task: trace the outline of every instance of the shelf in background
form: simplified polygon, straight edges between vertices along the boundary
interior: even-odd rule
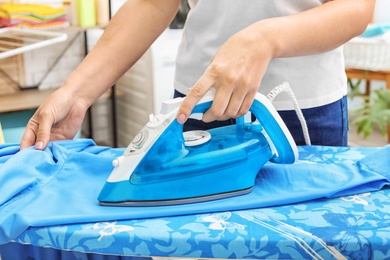
[[[1,102],[0,103],[0,113],[3,113],[19,111],[38,108],[47,98],[51,94],[56,90],[54,89],[41,90],[37,89],[32,89],[30,90],[25,90],[10,94],[2,95],[0,97]]]

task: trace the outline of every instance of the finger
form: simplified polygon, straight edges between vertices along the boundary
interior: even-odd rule
[[[250,109],[254,101],[255,95],[256,94],[248,94],[245,98],[241,105],[241,107],[239,111],[236,116],[236,117],[240,117],[246,114]]]
[[[227,93],[221,93],[223,92],[218,93],[218,97],[214,100],[213,105],[215,105],[216,110],[209,109],[205,114],[202,120],[206,122],[210,122],[213,120],[217,120],[221,121],[230,119],[234,118],[238,118],[246,114],[249,110],[253,103],[254,98],[256,94],[256,91],[244,92],[239,89],[235,89],[229,98]]]
[[[240,106],[240,107],[235,116],[231,118],[239,118],[247,114],[251,107],[254,101],[254,99],[255,95],[251,95],[250,94],[246,95]]]
[[[234,110],[236,111],[234,116],[231,116],[231,118],[239,118],[247,114],[250,109],[252,106],[255,97],[257,92],[250,92],[245,95],[243,100],[241,101],[239,105],[238,110]]]
[[[37,135],[35,146],[35,149],[40,150],[41,150],[45,149],[50,140],[51,129],[53,124],[53,120],[51,116],[47,115],[40,117],[40,122],[38,126]]]
[[[203,121],[210,122],[216,120],[222,121],[230,119],[239,117],[246,113],[249,108],[251,104],[250,103],[248,108],[248,102],[245,102],[247,95],[245,89],[232,86],[223,88],[219,87],[216,92],[212,107],[205,113],[203,117]]]
[[[20,150],[22,150],[35,144],[36,140],[37,125],[30,120],[30,121],[27,125],[22,137],[20,144]]]
[[[177,121],[181,124],[184,124],[190,115],[193,109],[199,101],[208,91],[210,89],[212,85],[206,83],[206,81],[201,79],[191,88],[190,88],[188,93],[186,97],[184,99],[178,111],[177,117]]]
[[[207,123],[217,120],[221,120],[219,121],[225,120],[226,115],[226,110],[229,106],[232,93],[222,89],[223,88],[217,88],[214,97],[214,101],[213,99],[212,105],[204,114],[202,120],[203,121]]]

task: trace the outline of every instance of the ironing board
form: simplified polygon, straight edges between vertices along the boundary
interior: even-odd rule
[[[46,250],[60,250],[65,253],[90,254],[88,259],[101,259],[102,255],[109,257],[113,255],[132,256],[159,256],[201,258],[229,258],[338,259],[382,259],[390,257],[389,243],[390,235],[390,190],[387,185],[390,172],[388,157],[390,153],[390,146],[382,148],[306,147],[299,147],[300,162],[310,166],[320,162],[328,168],[348,171],[356,167],[362,171],[363,182],[370,176],[364,175],[369,169],[372,173],[379,172],[387,176],[383,183],[380,177],[372,182],[368,182],[362,187],[354,186],[341,190],[334,186],[336,193],[326,194],[332,198],[319,198],[311,200],[297,199],[303,201],[276,206],[259,207],[237,210],[213,210],[209,208],[208,212],[199,212],[176,215],[168,208],[164,208],[168,215],[159,217],[125,218],[103,221],[88,221],[81,223],[54,224],[29,227],[8,243],[0,246],[0,252],[6,252],[7,247],[33,247],[37,258]],[[83,149],[105,157],[115,156],[123,150],[98,147],[84,141],[81,146],[78,142],[58,142],[59,149],[66,145],[73,155],[85,161],[84,155],[78,153]],[[10,145],[7,149],[0,149],[0,163],[5,162],[0,170],[5,169],[7,162],[18,156],[18,147]],[[72,198],[63,190],[58,190],[59,196],[66,196],[65,202],[72,203]],[[56,164],[62,160],[55,150],[54,144],[51,149],[56,157]],[[291,193],[291,197],[296,197],[302,187],[295,187],[296,193]],[[67,207],[67,203],[57,204],[57,210]],[[266,172],[262,171],[259,180],[266,179]],[[26,151],[28,158],[38,151]],[[108,211],[116,215],[120,211],[113,208]],[[4,205],[0,210],[0,215],[6,213]],[[26,194],[22,192],[18,193],[19,199]],[[223,201],[212,204],[216,208]],[[332,168],[340,162],[342,167]],[[313,195],[318,187],[313,187]],[[369,163],[375,160],[380,164]],[[47,223],[52,221],[48,215]],[[15,214],[12,221],[19,217]],[[245,199],[239,199],[244,205]],[[77,213],[79,208],[73,208]],[[65,161],[69,162],[69,155]],[[350,179],[346,183],[355,181]],[[47,198],[49,204],[51,198]]]
[[[83,253],[94,253],[107,255],[152,256],[195,258],[251,258],[292,259],[386,259],[390,257],[390,253],[388,249],[390,236],[390,190],[386,189],[333,199],[324,199],[291,205],[250,210],[162,218],[103,222],[30,228],[14,241],[24,252],[29,245],[34,245],[36,254],[44,252],[46,247],[67,251],[69,250]],[[89,254],[90,259],[95,259]]]

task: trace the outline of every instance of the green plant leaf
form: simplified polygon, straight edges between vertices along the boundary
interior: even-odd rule
[[[364,139],[368,137],[372,134],[374,128],[378,127],[383,137],[385,137],[387,133],[387,125],[390,124],[390,90],[385,89],[373,91],[371,97],[364,97],[364,103],[363,107],[354,111],[351,111],[351,114],[357,117],[350,123],[353,125],[357,125],[357,134],[363,134]]]

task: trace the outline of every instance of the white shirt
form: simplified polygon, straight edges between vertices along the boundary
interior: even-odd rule
[[[296,13],[324,4],[328,0],[302,0],[296,1],[283,0],[188,0],[191,8],[183,31],[183,38],[179,48],[176,62],[175,89],[186,95],[189,88],[193,86],[202,75],[220,46],[231,36],[242,29],[260,20],[275,17],[284,16]],[[347,93],[347,81],[344,64],[343,49],[340,47],[331,51],[320,54],[289,58],[276,58],[271,61],[259,87],[259,92],[266,94],[274,87],[286,81],[290,84],[301,108],[309,108],[329,104],[339,99]],[[292,110],[293,106],[287,94],[280,94],[273,103],[277,110]]]

